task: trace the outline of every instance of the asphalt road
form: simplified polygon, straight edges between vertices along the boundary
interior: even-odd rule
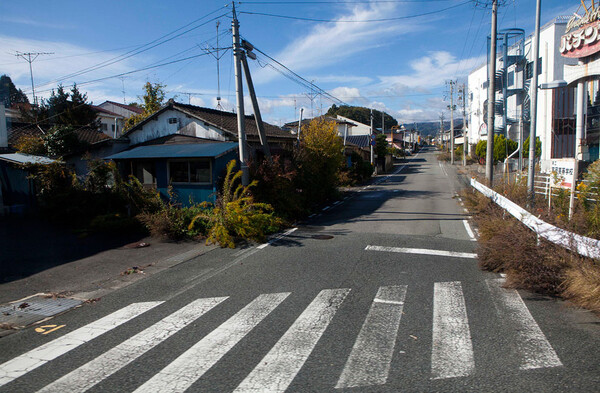
[[[502,276],[479,271],[474,254],[476,247],[463,220],[468,218],[456,199],[452,168],[438,164],[434,152],[423,151],[394,174],[336,204],[271,244],[232,250],[219,249],[135,283],[91,304],[54,318],[46,323],[63,327],[48,334],[27,329],[0,339],[0,392],[153,391],[244,392],[599,392],[600,388],[600,319],[573,308],[558,300],[502,288]]]

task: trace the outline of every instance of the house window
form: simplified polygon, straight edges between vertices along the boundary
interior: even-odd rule
[[[209,160],[191,160],[187,161],[169,161],[169,179],[170,183],[185,183],[204,184],[212,182],[211,169],[211,164]]]
[[[132,170],[135,177],[145,186],[156,186],[156,172],[154,162],[148,161],[133,161],[132,164]]]
[[[107,131],[108,129],[107,124],[103,123],[101,125],[101,130],[103,131]]]
[[[174,117],[173,118],[169,118],[168,120],[168,124],[176,124],[178,123],[178,119]]]
[[[527,63],[525,71],[526,75],[526,79],[531,79],[533,75],[533,62],[528,62],[530,63]],[[538,60],[538,75],[541,75],[543,67],[542,66],[543,64],[541,56]]]
[[[111,130],[114,134],[115,130],[115,126],[113,123],[111,126]]]
[[[510,71],[508,74],[508,78],[507,85],[510,87],[514,85],[515,74],[514,71]]]

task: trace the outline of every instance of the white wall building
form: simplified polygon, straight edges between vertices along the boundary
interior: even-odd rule
[[[541,163],[543,170],[550,168],[549,159],[573,156],[574,147],[570,141],[571,125],[570,119],[574,116],[574,88],[560,88],[552,90],[538,89],[538,98],[536,136],[540,138],[542,145]],[[529,93],[533,67],[532,36],[528,36],[523,44],[509,46],[507,59],[515,55],[524,55],[526,60],[514,63],[509,60],[506,75],[507,86],[506,111],[507,123],[505,128],[502,113],[496,112],[495,123],[496,133],[500,129],[506,133],[509,138],[518,141],[521,128],[519,120],[523,114],[523,141],[529,136]],[[575,64],[576,60],[562,57],[559,51],[561,36],[565,33],[568,17],[557,17],[542,27],[540,31],[539,86],[563,79],[563,69],[566,64]],[[487,63],[471,71],[468,78],[469,100],[469,144],[474,145],[480,140],[487,140],[487,120],[488,78]],[[503,102],[503,91],[497,85],[496,102]],[[497,58],[497,71],[502,70],[504,66],[502,53]]]

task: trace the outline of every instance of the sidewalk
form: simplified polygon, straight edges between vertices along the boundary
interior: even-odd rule
[[[84,300],[99,298],[109,292],[145,277],[208,252],[216,247],[205,246],[203,242],[181,242],[175,243],[153,238],[143,238],[138,235],[103,236],[97,235],[79,238],[73,234],[42,222],[25,219],[0,220],[0,304],[15,301],[39,293],[64,295]],[[134,248],[140,243],[150,244],[146,247]]]

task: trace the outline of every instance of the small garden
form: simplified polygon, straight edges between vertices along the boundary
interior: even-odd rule
[[[98,160],[89,160],[89,174],[80,180],[64,164],[34,165],[29,168],[37,189],[40,213],[50,221],[62,224],[84,235],[91,233],[118,233],[138,231],[173,241],[192,239],[206,239],[207,243],[216,244],[222,247],[233,247],[241,241],[250,240],[261,242],[269,235],[305,216],[324,203],[338,197],[338,187],[362,182],[371,177],[373,167],[358,154],[351,155],[352,166],[348,167],[344,156],[342,142],[338,135],[334,124],[315,120],[302,130],[300,143],[294,150],[274,158],[273,162],[250,162],[251,183],[245,187],[240,183],[241,171],[237,170],[235,160],[231,161],[221,179],[221,185],[213,202],[191,203],[185,208],[172,192],[168,201],[162,200],[156,190],[146,188],[134,177],[122,178],[115,164]]]

